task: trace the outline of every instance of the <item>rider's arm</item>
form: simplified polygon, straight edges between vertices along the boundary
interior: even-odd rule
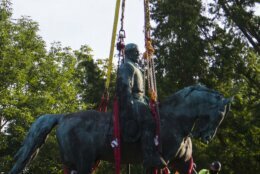
[[[132,95],[132,91],[134,80],[134,68],[129,64],[125,64],[124,66],[120,68],[119,72],[118,81],[118,90],[119,94],[118,95],[122,97],[120,97],[122,102],[127,103],[132,103],[133,96]]]

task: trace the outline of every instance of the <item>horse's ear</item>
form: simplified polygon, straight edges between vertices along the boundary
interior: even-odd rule
[[[225,108],[227,108],[226,113],[227,114],[231,109],[231,101],[232,103],[234,99],[233,95],[232,97],[225,99],[224,98],[223,104],[228,107]]]
[[[234,99],[233,95],[232,97],[224,99],[223,104],[226,105],[231,103],[231,101],[232,103]]]

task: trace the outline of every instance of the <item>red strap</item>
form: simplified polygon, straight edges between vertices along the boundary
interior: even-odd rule
[[[156,135],[158,139],[158,148],[160,147],[159,144],[161,143],[160,140],[160,119],[158,114],[159,114],[157,109],[157,105],[156,101],[152,100],[150,100],[149,104],[151,112],[152,112],[152,115],[156,123]],[[166,166],[163,170],[162,168],[162,171],[158,169],[154,169],[154,172],[152,173],[157,174],[161,173],[165,174],[169,174],[169,170]]]
[[[114,98],[113,109],[113,117],[114,135],[114,139],[111,143],[111,144],[114,149],[115,166],[116,170],[116,174],[120,174],[121,155],[120,138],[120,132],[119,115],[119,106],[117,97]],[[101,99],[101,102],[99,106],[99,111],[102,112],[106,112],[107,110],[107,106],[109,98],[109,96],[104,94],[103,95]],[[94,166],[94,168],[92,171],[96,168]]]
[[[157,109],[157,105],[155,101],[154,100],[150,100],[149,104],[151,112],[152,112],[152,115],[156,123],[156,136],[158,136],[158,141],[160,140],[160,122],[158,113]],[[160,144],[162,142],[157,142]],[[159,145],[158,146],[159,148]]]
[[[160,145],[159,147],[160,141],[160,122],[156,104],[156,101],[152,100],[150,100],[149,104],[151,112],[152,112],[152,115],[156,123],[156,137],[158,142],[157,146],[159,151],[160,149],[159,150]],[[153,172],[155,174],[159,174],[157,173],[161,174],[161,171],[160,170],[155,168]],[[167,174],[166,172],[165,174]]]
[[[116,174],[120,174],[121,155],[121,151],[120,132],[119,115],[119,106],[117,97],[114,98],[113,109],[113,116],[114,132],[114,139],[111,144],[114,149],[115,165],[116,170]]]
[[[190,161],[189,167],[188,174],[192,174],[193,167],[194,163],[193,160],[193,156],[192,158],[191,156]]]
[[[165,167],[163,170],[163,174],[170,174],[170,169],[169,171],[168,167]]]
[[[101,100],[98,110],[101,112],[106,112],[107,111],[107,107],[109,98],[109,95],[107,95],[103,94]]]
[[[66,166],[63,166],[63,170],[64,174],[70,174],[70,172]]]

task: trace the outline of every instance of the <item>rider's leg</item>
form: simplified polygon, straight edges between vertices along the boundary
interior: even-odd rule
[[[142,143],[143,157],[144,161],[143,162],[144,166],[149,168],[152,167],[163,168],[168,165],[166,163],[159,153],[154,141],[156,130],[156,124],[150,112],[149,108],[142,108],[141,110],[143,111],[142,116],[143,116],[142,127]]]

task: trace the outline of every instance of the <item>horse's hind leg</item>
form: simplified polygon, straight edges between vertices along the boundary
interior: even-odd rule
[[[91,174],[92,168],[90,164],[85,164],[85,166],[81,166],[78,170],[78,173],[76,174]]]
[[[90,159],[86,160],[87,159],[80,161],[79,162],[77,169],[78,167],[78,173],[76,174],[90,174],[92,173],[92,169],[95,164],[95,161],[93,160],[88,160]]]
[[[144,174],[154,174],[154,170],[156,169],[152,168],[144,168]],[[159,172],[158,174],[160,174]]]

